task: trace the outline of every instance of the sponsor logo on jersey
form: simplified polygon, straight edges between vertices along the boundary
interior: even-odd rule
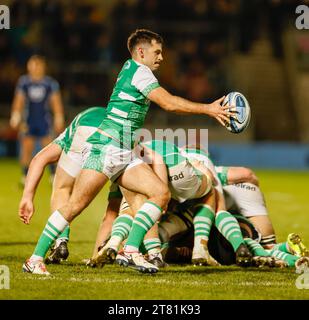
[[[169,180],[172,181],[177,181],[184,178],[184,173],[181,171],[179,174],[173,175],[169,177]]]
[[[250,185],[243,183],[237,183],[239,184],[234,184],[236,187],[244,189],[250,191],[256,191],[256,187],[252,185]]]

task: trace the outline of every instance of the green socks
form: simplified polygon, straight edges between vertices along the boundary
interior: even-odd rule
[[[211,228],[215,220],[215,216],[213,211],[210,206],[202,204],[198,204],[200,205],[195,206],[195,215],[193,219],[194,229],[194,247],[202,245],[201,244],[201,240],[203,240],[208,241]]]
[[[69,224],[60,213],[56,210],[49,218],[45,227],[40,237],[36,247],[33,254],[30,259],[35,260],[43,260],[52,244],[59,236]]]
[[[70,230],[70,226],[68,225],[59,236],[58,239],[59,241],[60,239],[63,240],[68,241],[69,240]]]
[[[142,206],[135,216],[133,222],[124,250],[132,252],[137,251],[143,241],[145,235],[151,228],[160,217],[162,212],[162,209],[154,203],[150,202],[151,201],[146,201]]]
[[[273,250],[277,250],[281,251],[285,253],[291,254],[290,250],[289,249],[288,243],[286,242],[281,242],[283,243],[279,243],[275,245],[272,249]]]
[[[250,238],[245,238],[245,243],[251,252],[254,256],[261,256],[265,257],[270,256],[270,253],[269,253],[257,242]]]
[[[127,238],[131,229],[133,221],[133,217],[127,214],[123,214],[123,215],[118,216],[115,220],[113,224],[111,236],[110,240],[108,241],[109,247],[110,247],[118,251],[119,245],[120,247],[121,242]]]
[[[271,256],[275,257],[286,262],[287,262],[289,267],[293,267],[295,266],[295,262],[300,258],[291,254],[287,253],[274,249],[272,250],[271,251]]]
[[[235,217],[228,212],[226,211],[219,211],[216,216],[215,220],[215,224],[218,229],[221,233],[231,244],[235,252],[241,244],[244,244],[244,240],[238,223]]]
[[[143,242],[145,248],[148,254],[156,253],[161,251],[161,242],[159,238],[148,238],[150,239],[145,239]]]

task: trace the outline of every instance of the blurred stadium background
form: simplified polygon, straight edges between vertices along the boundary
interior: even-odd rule
[[[309,165],[309,30],[298,30],[295,25],[296,16],[295,9],[298,4],[309,4],[309,1],[277,0],[168,0],[77,0],[73,1],[51,0],[1,1],[10,7],[11,30],[0,30],[0,156],[17,157],[17,135],[9,126],[10,109],[18,77],[26,71],[26,61],[33,54],[42,54],[47,58],[49,74],[59,81],[64,104],[67,124],[79,112],[86,107],[94,105],[105,105],[109,98],[117,72],[128,56],[125,40],[135,28],[146,27],[162,34],[165,40],[163,63],[158,77],[162,85],[174,93],[195,101],[210,101],[232,91],[239,91],[246,95],[251,105],[253,116],[249,128],[242,134],[234,135],[205,117],[193,116],[189,118],[161,111],[159,107],[153,105],[146,121],[145,128],[209,128],[210,149],[215,160],[223,164],[271,168],[308,169]]]

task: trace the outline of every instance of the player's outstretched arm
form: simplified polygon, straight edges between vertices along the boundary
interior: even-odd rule
[[[200,114],[207,115],[216,119],[221,125],[225,126],[224,122],[229,120],[229,116],[233,116],[236,115],[228,110],[232,107],[228,106],[223,107],[221,104],[225,98],[224,96],[210,104],[195,103],[180,97],[172,95],[162,87],[157,87],[159,88],[154,89],[148,94],[147,98],[154,102],[167,111],[171,112],[189,114]]]
[[[35,194],[36,190],[41,179],[45,168],[48,164],[52,163],[58,160],[61,154],[62,150],[60,146],[54,143],[50,143],[50,144],[41,150],[32,160],[30,164],[26,179],[22,198],[19,205],[19,217],[25,224],[29,224],[32,216],[34,212],[34,208],[33,201]]]

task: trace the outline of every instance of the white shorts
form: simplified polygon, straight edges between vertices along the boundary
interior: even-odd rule
[[[84,149],[83,154],[82,169],[89,169],[97,171],[104,174],[113,182],[125,171],[143,162],[139,159],[138,159],[133,149],[129,149],[120,144],[118,141],[108,136],[96,132],[88,141],[91,140],[91,143],[87,142]]]
[[[191,199],[195,199],[202,182],[201,176],[197,175],[196,171],[189,161],[186,160],[176,165],[168,168],[169,180],[169,190],[170,188],[172,198],[180,202],[181,203]],[[205,195],[210,191],[206,190]],[[211,187],[211,185],[207,184]],[[198,196],[200,197],[204,195]]]
[[[229,185],[223,187],[225,199],[227,210],[234,210],[245,217],[262,216],[268,215],[267,209],[263,195],[260,189],[256,186],[250,183],[241,183],[237,184]]]
[[[217,174],[216,168],[213,162],[207,157],[202,154],[191,154],[187,153],[186,156],[188,158],[193,162],[195,160],[201,162],[206,168],[210,170],[214,177],[216,182],[215,183],[215,189],[222,194],[223,192],[222,185],[220,180]]]
[[[60,158],[58,162],[59,167],[60,167],[67,173],[74,178],[76,178],[80,172],[82,168],[83,158],[83,152],[85,147],[86,141],[97,129],[95,127],[79,126],[76,131],[70,148],[67,152],[63,151]]]

